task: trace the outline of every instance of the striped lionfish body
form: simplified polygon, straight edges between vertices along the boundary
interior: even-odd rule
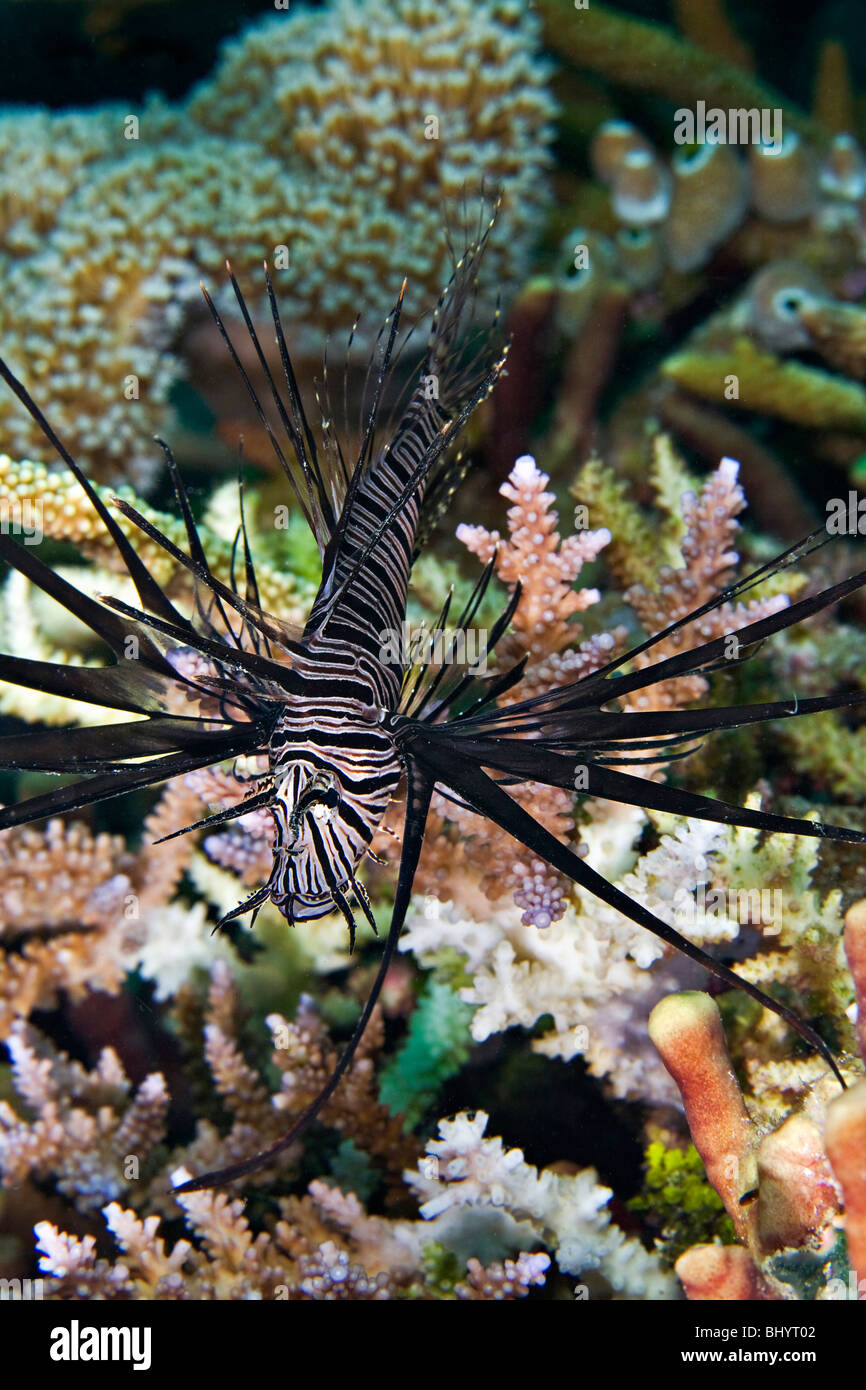
[[[276,784],[271,810],[276,829],[274,868],[268,887],[270,897],[292,921],[313,920],[340,907],[355,930],[347,903],[352,892],[368,912],[366,894],[354,875],[398,787],[403,768],[391,731],[384,726],[388,714],[398,706],[404,674],[403,666],[387,661],[386,633],[401,630],[426,477],[413,487],[412,480],[450,420],[434,395],[425,393],[412,402],[385,457],[356,490],[339,561],[318,595],[304,633],[305,655],[294,662],[302,691],[277,721],[269,746],[270,765]],[[424,380],[439,379],[441,345],[434,337]],[[362,556],[361,580],[349,582]],[[374,549],[369,544],[381,529],[381,538]],[[382,528],[393,509],[393,523]]]
[[[583,794],[714,822],[864,844],[866,835],[856,830],[740,807],[630,774],[627,764],[680,755],[697,739],[721,730],[855,705],[866,699],[862,689],[744,706],[681,710],[623,710],[618,701],[676,677],[714,672],[734,640],[743,660],[764,640],[839,601],[866,583],[865,571],[727,635],[632,668],[632,660],[828,541],[827,533],[815,534],[582,680],[503,706],[498,697],[519,685],[524,663],[482,675],[486,662],[464,670],[452,664],[410,666],[390,639],[403,629],[411,564],[466,469],[453,447],[468,417],[496,383],[505,363],[491,328],[471,335],[476,270],[487,233],[468,249],[434,311],[427,347],[395,425],[383,430],[383,394],[395,361],[402,296],[382,330],[367,379],[359,451],[350,467],[326,408],[315,436],[304,410],[269,279],[266,284],[281,361],[281,384],[272,376],[241,292],[231,277],[243,322],[266,382],[265,409],[211,300],[210,309],[322,555],[322,582],[303,632],[261,609],[242,508],[237,550],[243,559],[244,584],[223,584],[210,570],[172,454],[163,444],[188,540],[182,550],[125,501],[114,500],[122,514],[194,577],[193,615],[180,611],[155,581],[116,519],[21,383],[1,360],[0,372],[70,468],[100,517],[138,593],[139,606],[85,596],[11,536],[0,532],[0,556],[89,627],[115,655],[113,665],[75,668],[0,654],[0,680],[129,713],[133,721],[59,731],[37,729],[0,738],[0,766],[78,775],[75,781],[0,810],[0,829],[43,819],[222,762],[250,768],[244,800],[185,829],[219,826],[254,809],[268,810],[274,825],[273,867],[268,881],[223,920],[274,902],[289,921],[306,922],[338,908],[354,936],[356,905],[376,925],[358,871],[400,783],[405,784],[404,827],[394,903],[377,977],[355,1030],[325,1088],[285,1135],[260,1155],[186,1183],[187,1191],[237,1179],[272,1161],[313,1121],[350,1064],[378,996],[407,912],[433,791],[488,819],[578,885],[780,1016],[819,1052],[842,1080],[832,1054],[808,1023],[691,943],[545,829],[507,789],[528,781],[574,791],[576,763],[581,765]],[[472,622],[494,572],[491,560],[454,627],[464,633]],[[484,656],[497,646],[521,597],[519,585],[487,636]],[[138,659],[125,660],[132,634]]]

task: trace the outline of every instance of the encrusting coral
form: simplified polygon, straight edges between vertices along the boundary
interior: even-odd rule
[[[3,353],[31,388],[68,448],[86,460],[91,474],[147,485],[160,461],[151,436],[164,427],[169,394],[185,370],[183,335],[201,306],[199,280],[222,285],[226,255],[257,301],[263,299],[261,260],[272,262],[284,317],[301,346],[320,360],[323,338],[337,328],[343,341],[360,314],[358,341],[371,341],[407,274],[411,312],[429,307],[451,270],[444,223],[488,187],[502,202],[484,273],[486,286],[520,282],[545,194],[554,104],[546,89],[549,66],[538,54],[537,23],[518,0],[449,0],[445,3],[335,0],[324,10],[277,15],[253,25],[227,48],[213,75],[178,107],[152,99],[132,113],[117,108],[53,117],[35,111],[0,117],[0,161],[6,151],[8,175],[0,175],[0,265],[4,269]],[[0,408],[5,450],[20,457],[45,454],[40,432],[14,399],[4,394]],[[32,177],[24,195],[17,151],[20,139],[27,140]]]

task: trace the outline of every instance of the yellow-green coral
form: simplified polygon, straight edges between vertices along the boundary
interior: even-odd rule
[[[866,433],[866,390],[857,383],[840,378],[818,368],[783,360],[757,346],[748,338],[736,337],[727,350],[715,351],[689,347],[668,357],[662,365],[663,375],[706,400],[720,405],[728,403],[740,409],[758,411],[813,429],[851,430],[857,433]]]
[[[645,1155],[645,1179],[642,1193],[628,1202],[629,1209],[645,1216],[651,1227],[660,1231],[655,1244],[666,1264],[672,1265],[683,1251],[702,1240],[718,1240],[727,1245],[735,1240],[734,1228],[721,1199],[708,1181],[704,1164],[693,1144],[684,1149],[668,1148],[657,1140],[648,1146]]]
[[[629,485],[598,457],[590,459],[580,470],[571,490],[578,507],[588,507],[590,525],[604,526],[611,532],[611,539],[605,551],[605,561],[620,587],[624,589],[636,583],[654,588],[660,564],[680,565],[683,561],[679,546],[685,532],[681,503],[683,494],[696,489],[696,482],[666,435],[657,435],[653,441],[653,460],[650,477],[660,515],[658,527],[647,527],[646,517],[629,495]]]

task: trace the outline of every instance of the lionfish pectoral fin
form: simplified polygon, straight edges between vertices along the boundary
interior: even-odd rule
[[[781,1018],[820,1054],[844,1088],[844,1080],[830,1049],[813,1028],[784,1006],[710,956],[594,870],[572,850],[539,824],[481,768],[448,755],[447,741],[438,746],[431,736],[434,731],[426,729],[423,738],[412,742],[409,750],[429,777],[458,793],[479,814],[488,818],[575,883],[699,964],[729,986],[748,994]]]
[[[676,624],[620,655],[611,663],[578,682],[571,689],[580,688],[578,696],[584,706],[598,703],[599,690],[604,690],[604,703],[665,680],[706,670],[710,664],[725,659],[728,644],[735,639],[743,646],[751,646],[795,625],[840,601],[866,584],[866,569],[808,598],[796,601],[772,614],[695,647],[687,649],[626,675],[608,678],[612,671],[660,641],[670,632],[686,626],[707,612],[727,601],[734,589],[722,591],[713,600],[688,614]],[[778,558],[777,569],[785,568],[786,553]],[[744,588],[754,581],[754,575],[742,583]],[[756,574],[764,574],[766,566]]]
[[[822,526],[753,571],[717,592],[703,604],[691,610],[636,645],[618,653],[614,658],[581,681],[586,693],[593,693],[601,686],[615,686],[610,698],[625,693],[625,687],[607,679],[610,675],[637,657],[725,604],[741,599],[747,592],[820,549],[832,539]],[[749,644],[762,642],[767,635],[798,622],[832,603],[866,582],[866,574],[860,574],[838,586],[796,603],[765,619],[704,645],[707,649],[713,644],[716,648],[716,659],[738,660],[727,656],[725,643],[731,636],[742,637],[750,630]],[[670,663],[678,662],[684,672],[686,658],[699,648],[689,648],[666,660]],[[635,688],[640,688],[637,679],[642,672],[634,672]],[[664,678],[676,673],[669,665]],[[655,663],[659,670],[665,663]]]
[[[0,830],[37,821],[79,809],[130,791],[148,787],[228,758],[239,752],[251,751],[247,734],[242,745],[238,737],[221,751],[212,750],[204,754],[175,753],[120,768],[113,772],[102,773],[27,799],[15,805],[0,809]]]
[[[138,658],[162,674],[175,677],[175,673],[147,632],[135,622],[125,622],[101,603],[84,594],[46,565],[34,552],[8,535],[0,533],[0,557],[87,627],[109,647],[116,657],[122,660],[126,657],[128,640],[133,635],[137,640]]]
[[[273,799],[273,791],[269,788],[237,804],[187,825],[154,841],[153,844],[161,844],[180,836],[200,829],[207,828],[239,818],[254,810],[269,806]]]
[[[129,662],[108,666],[70,666],[22,657],[0,654],[0,680],[23,688],[116,710],[145,715],[161,711],[161,707],[154,693],[165,686],[165,678],[154,674],[142,662]]]
[[[410,901],[412,886],[420,854],[433,784],[414,762],[408,761],[408,792],[404,825],[403,848],[393,910],[377,975],[357,1024],[330,1078],[319,1094],[283,1136],[267,1149],[250,1159],[194,1178],[174,1189],[177,1194],[209,1189],[243,1178],[269,1164],[299,1138],[314,1121],[334,1092],[352,1061],[378,999],[402,929]]]
[[[842,841],[848,843],[866,843],[866,832],[849,827],[797,818],[735,805],[688,790],[620,771],[620,758],[611,752],[603,763],[581,760],[580,765],[587,777],[580,792],[621,803],[712,822],[766,831]],[[574,791],[576,758],[545,746],[543,739],[500,739],[495,742],[458,739],[453,746],[463,759],[472,759],[477,766],[491,767],[519,782],[530,780]],[[730,712],[723,709],[679,712],[685,717],[691,714],[724,715]],[[663,756],[656,752],[646,758],[632,761],[657,762]],[[627,715],[622,720],[650,718],[655,716]],[[866,701],[866,692],[856,692],[857,701]],[[631,760],[623,753],[621,763],[627,763]],[[850,703],[846,697],[840,697],[842,704]]]
[[[4,361],[0,358],[0,375],[20,401],[68,467],[87,496],[109,534],[135,586],[143,605],[150,611],[166,620],[190,627],[187,622],[171,603],[133,547],[95,488],[60,439],[27,390]]]
[[[253,910],[253,918],[250,925],[252,926],[259,911],[270,896],[270,890],[268,886],[264,885],[229,912],[219,919],[212,929],[211,935],[215,934],[230,922]]]
[[[707,821],[755,829],[768,832],[838,840],[848,843],[866,843],[866,832],[843,826],[811,821],[729,804],[685,789],[657,783],[622,772],[612,767],[589,764],[587,791],[592,795],[615,801]]]

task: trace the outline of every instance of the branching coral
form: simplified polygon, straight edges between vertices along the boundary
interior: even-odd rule
[[[91,1074],[57,1053],[23,1027],[16,1029],[13,1054],[16,1086],[34,1121],[22,1120],[4,1103],[0,1155],[7,1183],[51,1175],[86,1220],[99,1204],[121,1254],[113,1261],[97,1257],[95,1233],[69,1235],[47,1220],[36,1225],[48,1298],[231,1299],[442,1298],[497,1300],[521,1297],[544,1280],[552,1252],[562,1273],[593,1280],[595,1290],[651,1299],[670,1296],[674,1285],[655,1257],[614,1225],[606,1208],[611,1194],[590,1170],[566,1174],[530,1167],[519,1152],[484,1136],[487,1118],[483,1113],[444,1121],[419,1162],[417,1145],[400,1137],[372,1095],[370,1053],[354,1063],[349,1090],[323,1117],[387,1164],[418,1162],[404,1178],[421,1203],[417,1219],[368,1216],[357,1196],[315,1180],[305,1196],[278,1197],[280,1217],[273,1227],[256,1232],[241,1203],[219,1192],[172,1196],[169,1181],[176,1186],[214,1145],[210,1127],[204,1124],[192,1146],[167,1158],[153,1148],[163,1136],[167,1096],[161,1075],[150,1076],[131,1099],[129,1081],[109,1049]],[[214,970],[205,1046],[214,1081],[235,1119],[225,1143],[234,1154],[244,1153],[268,1103],[267,1091],[238,1049],[238,996],[223,968]],[[303,1014],[295,1025],[271,1019],[271,1031],[290,1038],[275,1054],[284,1079],[280,1098],[288,1110],[320,1082],[319,1069],[330,1063],[320,1028]],[[160,1216],[175,1216],[175,1201],[183,1210],[189,1235],[168,1248],[160,1231]]]
[[[505,543],[483,528],[459,527],[458,536],[484,561],[497,552],[497,574],[512,587],[519,579],[525,587],[515,618],[515,653],[530,656],[524,686],[546,688],[594,670],[625,642],[625,630],[602,631],[565,649],[583,631],[568,620],[599,601],[598,590],[574,590],[566,585],[576,580],[583,564],[609,545],[625,513],[627,533],[638,525],[615,482],[595,463],[587,474],[593,512],[607,508],[614,527],[581,532],[560,542],[553,495],[544,491],[548,480],[528,457],[518,463],[502,491],[512,503],[508,516],[510,539]],[[613,543],[614,564],[630,582],[624,597],[646,630],[655,632],[702,603],[730,581],[737,557],[732,547],[744,499],[734,462],[726,459],[697,496],[684,488],[686,473],[668,445],[658,448],[654,481],[666,518],[663,528],[667,543],[655,561],[642,567],[621,539]],[[466,868],[479,874],[486,899],[497,901],[510,888],[523,912],[522,925],[548,928],[562,917],[567,907],[563,881],[540,863],[515,856],[502,832],[442,802],[438,833],[427,841],[417,882],[436,898]],[[724,633],[779,609],[788,600],[781,594],[740,606],[724,605],[635,659],[637,666]],[[528,783],[514,792],[548,828],[564,837],[572,830],[569,794]],[[699,697],[707,687],[700,678],[684,678],[654,688],[651,697],[641,696],[641,709],[650,697],[660,709]],[[495,935],[497,968],[508,976],[527,944],[515,948],[500,937],[501,928]],[[504,977],[476,983],[474,1001],[499,996]],[[524,991],[519,989],[499,1020],[527,1022],[527,1010],[513,1003]],[[567,1024],[561,1006],[554,1011],[558,1034],[580,1023],[573,1010]],[[560,955],[552,940],[538,945],[540,958]],[[414,939],[428,941],[432,932],[413,927]],[[683,562],[679,568],[658,563],[668,555]],[[557,943],[565,949],[573,930]],[[542,1007],[528,1021],[549,1010]],[[447,931],[449,943],[457,933]],[[647,582],[634,583],[637,574]]]
[[[103,834],[94,838],[85,827],[52,820],[43,832],[26,827],[0,834],[0,871],[3,881],[0,922],[0,1036],[6,1036],[14,1018],[27,1018],[34,1009],[53,1007],[61,990],[78,999],[93,987],[115,992],[120,988],[141,944],[137,864],[122,838]]]
[[[708,106],[769,107],[780,104],[779,96],[729,62],[720,61],[718,53],[686,41],[664,26],[623,14],[600,3],[576,12],[568,0],[539,0],[538,8],[545,21],[547,37],[553,50],[570,59],[576,66],[598,72],[618,84],[689,103],[702,99]],[[820,137],[821,130],[790,102],[785,104],[794,125],[803,132]]]
[[[604,633],[565,653],[581,630],[568,620],[598,601],[598,590],[571,588],[585,564],[594,559],[611,538],[607,531],[581,532],[562,541],[558,533],[553,494],[545,491],[549,479],[538,470],[532,457],[519,458],[501,491],[512,504],[508,514],[510,541],[501,545],[499,534],[482,527],[459,526],[458,537],[485,564],[496,552],[496,575],[513,589],[519,580],[524,587],[514,623],[514,653],[530,659],[522,694],[575,679],[598,667],[616,646],[616,636]],[[482,871],[482,890],[494,900],[510,889],[524,912],[524,922],[546,927],[564,911],[561,877],[535,859],[510,855],[510,870],[503,876],[496,844],[504,845],[508,838],[470,813],[456,813],[443,802],[436,809],[458,825],[467,863]],[[571,797],[565,792],[530,783],[516,791],[517,800],[532,806],[534,815],[554,833],[565,839],[573,829]],[[419,883],[437,886],[438,857],[449,853],[447,832],[426,848]]]
[[[65,1235],[47,1221],[36,1228],[50,1298],[103,1297],[314,1300],[415,1298],[506,1299],[525,1296],[531,1286],[543,1284],[550,1256],[525,1247],[542,1243],[554,1251],[561,1270],[572,1275],[591,1275],[624,1295],[653,1299],[669,1297],[674,1285],[653,1256],[613,1225],[605,1208],[610,1192],[597,1184],[592,1170],[572,1175],[541,1172],[525,1163],[519,1150],[506,1150],[500,1141],[483,1138],[487,1117],[481,1113],[441,1123],[441,1139],[431,1141],[421,1169],[406,1177],[423,1202],[420,1221],[369,1218],[356,1198],[319,1182],[311,1183],[309,1197],[280,1199],[281,1219],[272,1231],[254,1235],[239,1203],[214,1192],[179,1197],[191,1236],[167,1251],[155,1216],[142,1219],[113,1201],[103,1215],[123,1255],[114,1263],[97,1259],[94,1238]],[[512,1251],[512,1255],[479,1257],[465,1252],[474,1249]],[[179,1183],[188,1173],[183,1167],[172,1174]]]
[[[646,1016],[662,995],[694,978],[681,958],[667,958],[656,940],[614,912],[589,899],[569,904],[563,917],[542,932],[521,922],[515,909],[502,906],[474,922],[469,898],[464,905],[428,898],[411,914],[403,944],[426,965],[444,966],[455,952],[473,981],[461,989],[462,998],[476,1006],[471,1031],[478,1042],[515,1024],[529,1029],[549,1014],[555,1026],[532,1043],[537,1052],[567,1058],[583,1052],[596,1075],[607,1076],[616,1094],[669,1101],[672,1093],[647,1047]],[[780,988],[796,1008],[805,1000],[811,1012],[832,1018],[843,1036],[852,991],[844,957],[840,895],[836,890],[822,898],[811,883],[819,859],[816,843],[776,834],[761,842],[756,832],[654,815],[661,837],[658,847],[637,858],[632,848],[643,826],[642,813],[592,804],[590,821],[581,828],[591,865],[614,878],[634,898],[691,939],[704,944],[734,941],[747,958],[737,969],[763,988]],[[789,1055],[790,1038],[774,1018],[757,1028],[745,1048],[745,1064],[767,1119],[778,1119],[789,1104],[788,1088],[803,1083],[782,1059]]]
[[[521,1150],[506,1150],[501,1140],[484,1138],[488,1116],[480,1111],[471,1117],[464,1115],[440,1124],[441,1139],[428,1143],[428,1153],[435,1161],[408,1178],[423,1199],[421,1214],[434,1221],[439,1238],[458,1243],[488,1224],[515,1223],[524,1240],[533,1235],[555,1249],[557,1262],[563,1271],[578,1276],[597,1269],[616,1291],[652,1299],[670,1296],[670,1283],[639,1242],[625,1237],[611,1222],[605,1207],[610,1193],[598,1185],[592,1169],[570,1176],[540,1171],[525,1163]]]
[[[4,1101],[0,1110],[0,1161],[4,1182],[13,1188],[28,1178],[55,1179],[58,1191],[70,1197],[85,1211],[127,1190],[139,1177],[151,1154],[163,1138],[169,1098],[164,1079],[158,1072],[147,1077],[130,1100],[130,1084],[115,1052],[106,1048],[92,1073],[40,1043],[26,1025],[16,1024],[9,1041],[15,1084],[27,1106],[38,1117],[31,1125],[19,1119]]]
[[[532,1043],[541,1055],[568,1058],[581,1052],[616,1094],[668,1102],[676,1095],[647,1042],[646,1015],[663,995],[697,981],[632,923],[594,902],[558,898],[563,913],[543,929],[521,920],[521,909],[490,902],[490,830],[474,827],[448,804],[439,808],[440,835],[428,847],[404,945],[439,974],[410,1024],[408,1043],[378,1074],[372,1058],[383,1044],[382,1022],[376,1021],[345,1085],[323,1110],[323,1124],[342,1138],[331,1172],[364,1195],[384,1184],[391,1200],[406,1201],[401,1169],[417,1167],[416,1191],[443,1209],[405,1227],[365,1216],[358,1198],[324,1197],[332,1188],[286,1202],[286,1237],[255,1231],[227,1204],[187,1211],[190,1241],[165,1249],[154,1221],[175,1215],[168,1172],[246,1158],[280,1133],[319,1090],[337,1058],[321,1017],[305,1002],[294,1021],[269,1016],[277,1086],[258,1069],[264,1008],[253,1019],[260,1037],[251,1051],[242,1032],[238,988],[261,998],[255,963],[239,964],[228,944],[208,940],[205,904],[176,897],[181,880],[225,911],[269,865],[271,828],[259,812],[206,840],[206,856],[183,836],[155,848],[149,842],[199,818],[204,807],[232,807],[244,793],[244,781],[227,770],[195,773],[168,787],[146,823],[146,846],[130,852],[119,838],[92,839],[82,828],[8,833],[9,885],[20,884],[15,930],[30,931],[44,906],[41,879],[65,870],[70,893],[56,900],[66,953],[51,954],[41,935],[6,953],[7,997],[20,1016],[63,991],[80,994],[86,985],[116,990],[134,963],[154,982],[158,999],[187,998],[194,970],[217,957],[203,1031],[205,1060],[223,1115],[207,1104],[192,1142],[166,1159],[161,1144],[166,1085],[154,1076],[132,1100],[127,1082],[101,1105],[94,1103],[100,1072],[63,1084],[66,1064],[15,1026],[21,1076],[45,1055],[51,1098],[27,1091],[27,1113],[4,1112],[4,1161],[11,1179],[50,1181],[86,1215],[102,1205],[123,1253],[114,1264],[99,1261],[85,1238],[42,1231],[47,1267],[67,1268],[57,1291],[114,1289],[120,1297],[458,1297],[519,1297],[540,1278],[546,1254],[524,1255],[526,1230],[569,1272],[626,1296],[670,1296],[654,1261],[610,1223],[594,1175],[538,1173],[472,1127],[446,1134],[427,1157],[520,1174],[507,1219],[482,1182],[470,1203],[466,1184],[418,1159],[419,1141],[380,1100],[408,1106],[410,1123],[434,1112],[441,1084],[464,1060],[470,1043],[514,1025],[531,1028],[548,1014],[554,1025]],[[652,477],[661,517],[656,552],[620,541],[630,528],[639,537],[639,517],[599,463],[584,472],[591,519],[611,524],[561,540],[546,477],[525,459],[506,486],[510,537],[499,544],[499,566],[505,584],[526,579],[527,610],[519,611],[507,660],[528,650],[531,674],[543,665],[548,681],[570,679],[576,662],[589,671],[626,640],[625,628],[584,630],[604,609],[598,590],[572,588],[582,566],[604,547],[633,615],[656,627],[709,594],[732,572],[735,516],[743,502],[733,467],[725,464],[697,494],[677,454],[661,440]],[[808,992],[812,1007],[836,1016],[847,1008],[838,894],[822,903],[810,886],[816,850],[775,835],[763,845],[749,832],[653,817],[659,844],[638,856],[635,847],[646,821],[639,811],[587,804],[580,832],[591,862],[694,941],[737,941],[752,953],[759,929],[774,946],[741,966],[760,981]],[[762,1026],[745,1050],[745,1064],[764,1122],[776,1123],[811,1062],[788,1074],[782,1032]],[[317,971],[346,965],[342,927],[326,921],[307,931]],[[299,1148],[284,1166],[260,1174],[261,1187],[293,1180],[304,1160]],[[482,558],[495,541],[476,528],[463,534]],[[399,1260],[372,1257],[364,1242],[403,1248]],[[29,993],[19,972],[48,953]],[[716,631],[745,621],[741,610],[721,613]],[[752,614],[786,601],[771,590]],[[665,693],[669,701],[698,693],[691,685]],[[63,534],[63,499],[48,523]],[[781,923],[774,916],[776,888],[785,893]],[[773,1277],[739,1272],[771,1290]],[[197,1046],[188,1018],[181,1031],[188,1046]],[[142,1166],[134,1178],[123,1167],[130,1157]],[[275,939],[262,916],[268,953]],[[270,954],[282,971],[289,958]],[[758,890],[770,888],[768,911]]]
[[[355,1197],[314,1182],[308,1198],[281,1200],[283,1215],[272,1234],[265,1231],[254,1237],[240,1203],[215,1193],[193,1194],[179,1198],[192,1240],[181,1239],[167,1252],[157,1216],[142,1220],[115,1202],[104,1208],[105,1220],[122,1254],[116,1263],[96,1258],[94,1237],[79,1238],[62,1233],[49,1222],[38,1223],[40,1262],[52,1298],[116,1298],[201,1300],[354,1301],[429,1298],[494,1301],[524,1297],[532,1286],[543,1284],[549,1258],[543,1253],[519,1253],[516,1258],[484,1265],[475,1257],[465,1262],[465,1280],[432,1282],[421,1239],[424,1223],[392,1222],[367,1216]],[[181,1167],[173,1175],[179,1183],[189,1174]]]

